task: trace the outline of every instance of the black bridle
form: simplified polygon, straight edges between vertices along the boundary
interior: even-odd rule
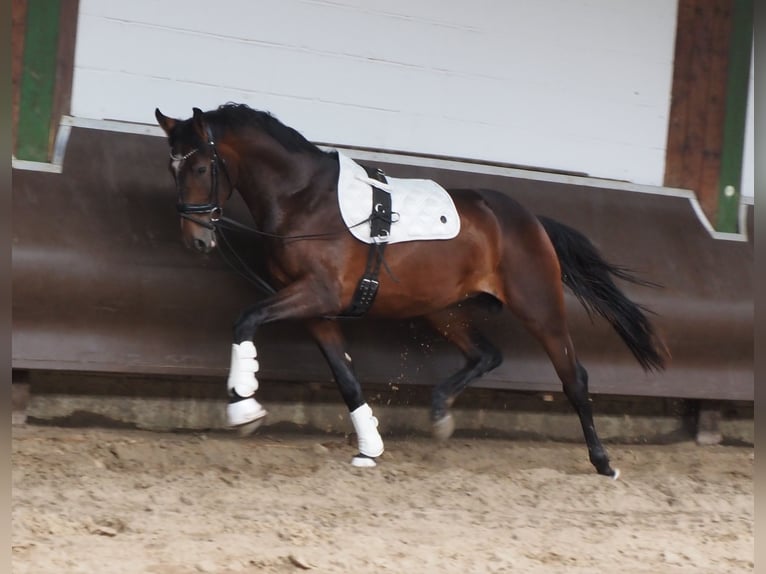
[[[216,224],[222,217],[222,209],[219,199],[218,180],[219,164],[229,184],[229,193],[227,197],[227,202],[233,192],[233,185],[226,166],[225,160],[218,155],[216,145],[210,127],[206,125],[207,144],[211,153],[210,176],[210,191],[207,203],[188,203],[184,201],[183,194],[180,184],[177,180],[178,201],[176,207],[180,216],[208,229],[215,230]],[[181,156],[177,156],[170,152],[171,161],[180,161],[178,171],[180,173],[180,166],[190,157],[199,151],[199,148],[195,148]],[[206,221],[195,216],[201,214],[210,214],[210,220]]]

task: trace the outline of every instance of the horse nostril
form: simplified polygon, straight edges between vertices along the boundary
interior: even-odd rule
[[[193,241],[193,245],[196,250],[203,253],[207,251],[207,246],[204,241],[196,237]]]

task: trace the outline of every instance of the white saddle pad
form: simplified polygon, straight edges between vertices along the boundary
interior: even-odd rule
[[[454,238],[460,232],[460,219],[453,201],[445,189],[433,181],[421,179],[401,179],[386,177],[388,183],[384,184],[368,177],[365,169],[350,158],[338,152],[340,171],[338,185],[338,199],[341,213],[345,223],[354,237],[365,243],[373,243],[370,233],[370,223],[365,221],[370,217],[372,209],[372,184],[391,194],[393,219],[388,243],[422,240],[444,240]]]

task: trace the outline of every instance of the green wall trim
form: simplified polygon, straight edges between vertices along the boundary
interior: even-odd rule
[[[739,208],[741,193],[742,168],[749,78],[753,36],[753,0],[733,0],[732,31],[729,55],[729,68],[726,93],[726,107],[720,173],[718,190],[719,194],[716,229],[723,232],[738,232]]]
[[[15,156],[20,159],[44,162],[48,162],[51,137],[51,128],[56,78],[59,26],[60,2],[56,0],[28,0],[25,33],[22,77],[21,78],[19,116]]]

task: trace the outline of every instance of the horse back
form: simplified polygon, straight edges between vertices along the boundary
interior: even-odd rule
[[[386,251],[386,261],[393,274],[382,273],[379,297],[370,313],[397,316],[424,314],[485,292],[503,301],[504,295],[503,277],[498,271],[506,264],[509,243],[524,242],[524,234],[535,233],[540,226],[534,215],[513,199],[500,193],[489,190],[451,189],[449,192],[454,202],[461,220],[461,229],[457,237],[447,240],[406,242],[390,245]]]

